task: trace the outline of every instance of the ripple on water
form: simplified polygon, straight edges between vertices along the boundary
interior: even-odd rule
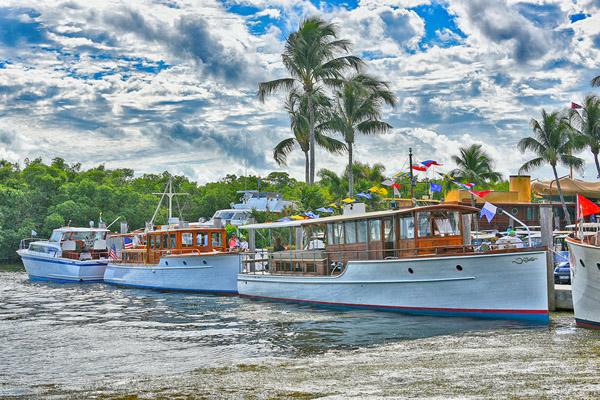
[[[253,301],[232,297],[206,296],[120,288],[99,284],[61,284],[30,282],[23,271],[0,268],[0,382],[0,395],[29,395],[37,393],[78,396],[81,387],[87,394],[102,395],[153,392],[173,397],[205,393],[208,397],[235,398],[239,393],[278,398],[331,394],[346,397],[419,395],[425,397],[443,396],[453,390],[475,396],[497,393],[494,388],[510,389],[507,385],[539,395],[539,379],[548,387],[554,387],[548,374],[561,374],[560,369],[568,371],[574,382],[571,386],[597,391],[597,385],[582,378],[598,369],[589,358],[590,341],[599,339],[594,334],[574,328],[571,314],[558,314],[550,327],[532,327],[512,322],[410,316],[392,313],[361,311],[334,311],[304,306]]]

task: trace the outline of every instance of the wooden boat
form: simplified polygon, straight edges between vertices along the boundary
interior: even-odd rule
[[[104,275],[104,282],[112,284],[133,287],[165,290],[186,291],[227,294],[237,294],[236,277],[240,267],[240,254],[228,251],[226,244],[226,233],[224,229],[207,227],[177,228],[168,226],[163,229],[154,230],[140,235],[139,245],[129,248],[122,247],[121,253],[109,262]]]
[[[576,323],[578,326],[595,329],[600,329],[600,248],[597,233],[594,236],[584,235],[582,240],[570,237],[566,238],[570,253],[571,282],[573,305]]]
[[[464,221],[479,210],[468,206],[444,204],[404,209],[337,216],[282,223],[246,225],[240,228],[249,232],[251,255],[244,263],[243,272],[238,275],[238,290],[241,297],[298,302],[325,306],[366,308],[420,314],[510,319],[549,323],[546,275],[546,250],[542,248],[514,248],[476,252],[469,242],[470,233]],[[277,238],[289,237],[290,241],[288,249],[282,250],[281,243],[277,243],[278,251],[256,250],[255,233],[257,229],[267,229]]]
[[[60,282],[101,282],[108,262],[107,256],[108,254],[106,242],[107,229],[99,228],[64,227],[54,230],[49,240],[41,240],[34,238],[22,240],[18,253],[31,280],[46,280]]]

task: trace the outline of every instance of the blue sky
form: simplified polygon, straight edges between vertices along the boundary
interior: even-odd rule
[[[256,98],[257,85],[261,81],[287,76],[279,57],[286,37],[308,16],[317,15],[338,25],[340,36],[353,41],[353,53],[366,59],[366,70],[388,81],[400,100],[397,108],[385,110],[385,119],[395,127],[390,134],[358,139],[355,156],[362,162],[383,162],[390,174],[402,168],[409,145],[420,159],[437,159],[451,169],[451,157],[462,145],[481,143],[505,175],[515,173],[528,156],[517,153],[516,142],[530,133],[528,120],[539,116],[541,109],[560,110],[589,93],[600,93],[589,84],[592,77],[600,74],[600,0],[487,1],[483,0],[357,0],[333,1],[277,0],[208,0],[80,1],[4,0],[0,5],[0,158],[21,163],[26,157],[61,158],[89,167],[103,163],[110,167],[130,167],[139,172],[169,171],[184,174],[203,182],[246,170],[259,174],[282,169],[301,179],[303,175],[303,154],[294,152],[285,168],[276,165],[272,159],[272,146],[290,135],[288,119],[282,108],[282,97],[275,96],[260,104]],[[317,168],[343,169],[345,158],[319,153]],[[587,152],[581,155],[587,160],[583,177],[593,179],[593,161]],[[534,175],[549,178],[549,170],[540,169]]]

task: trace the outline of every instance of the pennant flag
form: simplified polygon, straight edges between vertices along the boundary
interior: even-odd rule
[[[332,208],[328,208],[322,207],[315,210],[322,213],[332,213],[334,212]]]
[[[466,183],[461,185],[464,185],[462,186],[468,189],[470,189],[474,187],[475,185],[476,187],[475,183]]]
[[[430,191],[433,192],[441,192],[442,190],[442,184],[430,183]]]
[[[488,202],[486,202],[482,208],[480,214],[480,218],[484,217],[485,216],[489,224],[492,220],[493,219],[497,212],[497,207],[492,204]]]
[[[317,214],[315,214],[311,212],[306,212],[302,214],[310,219],[315,219],[321,217]]]
[[[413,170],[420,171],[427,171],[427,167],[418,165],[413,165],[412,168]]]
[[[372,197],[370,193],[358,193],[354,196],[370,200]]]
[[[305,220],[306,218],[306,217],[299,215],[294,215],[289,218],[292,220]]]
[[[394,180],[390,179],[386,179],[380,183],[383,185],[386,186],[392,186],[394,184]]]
[[[395,182],[395,183],[390,186],[395,189],[400,189],[401,185],[400,187],[400,184],[399,184]]]
[[[439,164],[437,161],[433,160],[427,160],[420,163],[428,168],[432,166],[442,166],[442,164]]]
[[[348,197],[344,199],[341,201],[347,204],[354,203],[355,201],[355,199]]]
[[[395,174],[392,176],[395,178],[405,178],[410,176],[409,172],[399,172]]]
[[[401,196],[400,192],[398,188],[399,187],[393,187],[394,196],[397,198],[400,198]]]
[[[338,208],[338,205],[335,203],[332,203],[327,206],[335,209]]]
[[[577,194],[577,219],[580,219],[586,216],[592,215],[600,213],[600,206],[599,206],[590,200],[585,197],[581,195]]]
[[[379,188],[377,192],[380,196],[386,196],[388,194],[388,190],[384,188]]]
[[[275,221],[277,222],[289,222],[292,220],[288,217],[284,217],[282,218]]]
[[[31,235],[32,237],[36,237],[37,236],[37,232],[35,230],[31,230]]]
[[[481,198],[483,198],[489,194],[493,192],[493,190],[486,190],[482,191],[468,191],[472,194]]]
[[[580,109],[584,108],[582,106],[574,102],[571,102],[571,109],[573,110]]]

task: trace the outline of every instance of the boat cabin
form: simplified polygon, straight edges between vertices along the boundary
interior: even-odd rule
[[[54,230],[51,236],[47,241],[43,240],[27,239],[28,243],[28,250],[35,252],[53,255],[55,257],[59,257],[77,260],[85,260],[106,258],[108,254],[106,237],[109,231],[102,228],[91,228],[63,227]],[[21,247],[24,247],[22,242]]]
[[[442,204],[396,210],[391,210],[279,223],[253,224],[240,227],[249,231],[251,251],[256,249],[256,235],[251,232],[260,229],[269,229],[271,241],[268,257],[262,256],[257,264],[250,256],[248,270],[253,270],[256,266],[268,268],[270,273],[292,273],[296,272],[320,275],[328,275],[340,273],[348,261],[359,260],[375,260],[396,259],[405,257],[438,256],[467,253],[473,251],[470,241],[470,229],[464,229],[463,215],[478,213],[478,209],[468,206],[452,204]],[[284,234],[283,229],[289,229],[289,234]]]
[[[123,248],[121,254],[120,261],[128,263],[154,264],[158,264],[162,255],[186,255],[201,254],[227,251],[226,237],[226,233],[225,229],[205,227],[192,227],[188,228],[183,228],[151,231],[144,234],[142,238],[138,240],[139,245],[131,248]]]

